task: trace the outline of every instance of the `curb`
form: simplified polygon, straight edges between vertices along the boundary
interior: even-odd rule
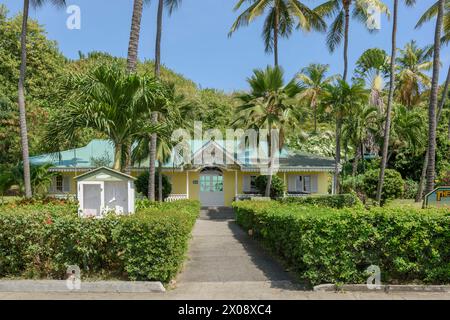
[[[0,292],[49,292],[57,292],[96,293],[162,293],[166,291],[161,282],[150,282],[138,281],[134,282],[128,281],[109,281],[87,282],[81,282],[78,288],[72,289],[68,289],[73,287],[72,283],[68,286],[66,280],[6,280],[4,281],[0,281]]]
[[[380,285],[379,287],[371,289],[365,284],[348,284],[340,286],[333,284],[321,284],[323,285],[314,286],[313,290],[316,292],[337,292],[341,291],[354,292],[387,292],[385,293],[394,292],[433,292],[450,293],[450,285]]]

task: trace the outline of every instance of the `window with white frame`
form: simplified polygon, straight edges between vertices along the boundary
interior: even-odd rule
[[[318,179],[317,175],[291,175],[289,176],[288,185],[288,192],[297,193],[303,193],[308,194],[313,193],[317,193],[318,187]]]
[[[54,177],[53,182],[53,186],[52,191],[56,192],[57,193],[69,193],[70,191],[70,176],[58,175]]]

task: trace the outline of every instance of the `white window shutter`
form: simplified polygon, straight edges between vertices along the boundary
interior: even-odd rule
[[[312,175],[311,178],[311,193],[317,193],[318,191],[318,175]]]
[[[244,192],[248,192],[251,191],[251,176],[247,175],[244,175],[243,178],[243,190]]]
[[[67,176],[63,176],[63,192],[65,192],[69,193],[70,191],[70,186],[71,180],[70,182],[71,177]]]
[[[289,175],[288,178],[288,192],[296,192],[297,190],[296,181],[298,180],[298,176],[293,175]]]
[[[305,176],[303,177],[304,181],[304,191],[308,193],[311,193],[311,176]]]
[[[49,190],[49,192],[56,192],[56,176],[53,176],[51,180],[52,180],[51,183]]]

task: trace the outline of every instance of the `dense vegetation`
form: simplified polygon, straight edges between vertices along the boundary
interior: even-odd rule
[[[433,284],[445,284],[450,282],[450,252],[448,244],[450,240],[450,210],[422,210],[410,208],[376,208],[369,210],[357,207],[338,209],[334,209],[323,206],[307,206],[296,204],[281,204],[277,202],[242,201],[234,204],[237,221],[245,230],[252,230],[252,234],[259,239],[273,252],[281,257],[297,275],[311,285],[326,283],[365,283],[368,277],[366,270],[370,265],[380,266],[382,282],[394,284],[415,282]]]
[[[53,202],[49,203],[29,202],[8,205],[0,208],[0,277],[12,277],[65,279],[67,267],[71,265],[78,265],[84,277],[129,279],[134,280],[155,280],[167,283],[174,277],[181,267],[184,260],[191,231],[199,211],[199,203],[191,200],[147,206],[132,216],[124,216],[110,215],[102,219],[78,218],[76,205]]]

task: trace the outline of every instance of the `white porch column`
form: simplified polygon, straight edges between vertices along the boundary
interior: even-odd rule
[[[286,189],[284,193],[284,196],[286,196],[288,192],[287,191],[288,187],[286,177],[286,173],[285,171],[283,177],[284,183],[284,187],[285,185]]]
[[[186,171],[186,192],[188,200],[189,198],[189,192],[190,194],[189,189],[189,171]]]
[[[336,192],[335,187],[335,178],[333,173],[332,182],[331,193],[333,196]]]
[[[238,195],[238,173],[236,169],[235,174],[235,199]]]

